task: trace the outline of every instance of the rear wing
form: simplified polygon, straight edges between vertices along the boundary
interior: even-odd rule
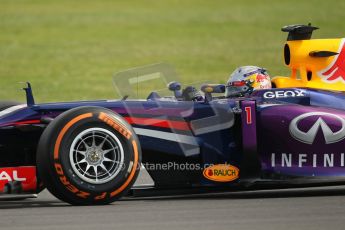
[[[284,32],[288,32],[288,34],[287,41],[300,40],[307,40],[311,39],[311,38],[313,31],[319,29],[318,27],[311,26],[311,23],[307,24],[309,25],[300,25],[302,24],[294,25],[283,26],[281,30]]]

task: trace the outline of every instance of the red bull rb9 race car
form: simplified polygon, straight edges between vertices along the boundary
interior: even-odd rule
[[[345,184],[345,99],[343,43],[342,39],[311,40],[312,26],[295,25],[282,28],[289,33],[284,55],[286,64],[292,69],[292,77],[276,77],[273,82],[276,88],[257,90],[245,97],[232,98],[224,97],[225,85],[217,84],[203,84],[200,89],[203,94],[195,94],[194,88],[186,87],[182,92],[182,86],[177,82],[169,82],[169,90],[173,92],[173,96],[163,97],[157,92],[151,92],[146,99],[133,99],[126,86],[169,75],[169,71],[157,71],[152,67],[123,72],[118,75],[121,83],[116,85],[117,89],[125,92],[120,100],[101,100],[36,104],[29,83],[26,88],[26,104],[5,101],[0,103],[0,194],[5,195],[14,195],[20,198],[30,194],[36,194],[46,188],[55,196],[63,201],[77,205],[108,204],[124,196],[140,194],[140,191],[162,194],[168,190],[172,194],[204,192],[212,192],[276,188],[304,187],[319,185]],[[140,170],[145,168],[155,184],[145,187],[133,187]],[[298,70],[301,76],[297,77]]]

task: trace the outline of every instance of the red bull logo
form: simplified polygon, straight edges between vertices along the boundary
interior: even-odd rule
[[[331,83],[341,81],[345,84],[345,40],[344,38],[341,42],[339,51],[337,52],[339,53],[337,57],[335,57],[333,62],[324,70],[322,70],[319,72],[324,81],[327,82]]]
[[[264,74],[257,74],[256,77],[256,83],[258,83],[258,86],[256,86],[257,88],[264,89],[270,89],[271,87],[271,81],[269,76]]]

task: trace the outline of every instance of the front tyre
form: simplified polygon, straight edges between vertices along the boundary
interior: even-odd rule
[[[141,160],[141,151],[138,139],[130,125],[120,116],[107,109],[96,107],[79,107],[65,112],[60,115],[50,123],[43,133],[39,142],[37,156],[37,164],[38,172],[43,182],[51,193],[60,199],[71,204],[78,205],[88,205],[107,204],[116,200],[126,193],[135,181],[139,172]]]

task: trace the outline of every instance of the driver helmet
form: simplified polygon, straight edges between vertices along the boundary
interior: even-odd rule
[[[227,97],[241,97],[252,94],[253,90],[260,89],[268,89],[272,88],[271,81],[270,77],[266,69],[260,67],[254,66],[243,66],[238,68],[230,75],[229,79],[226,84],[225,95]]]

